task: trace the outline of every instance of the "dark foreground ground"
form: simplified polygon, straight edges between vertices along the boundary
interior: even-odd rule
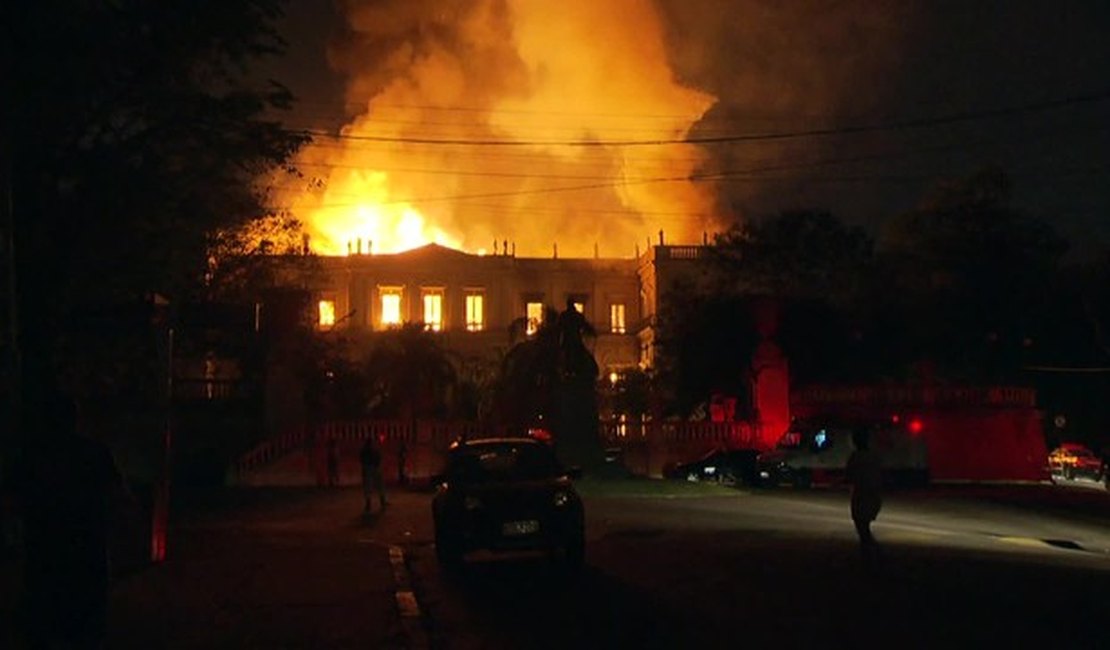
[[[121,575],[112,591],[110,648],[281,648],[856,647],[1110,647],[1110,495],[1094,490],[1045,486],[942,487],[889,496],[875,531],[885,547],[882,564],[869,568],[859,560],[842,491],[745,491],[653,483],[602,485],[587,482],[588,567],[571,575],[541,558],[500,559],[477,556],[460,577],[444,577],[435,561],[427,492],[394,492],[384,514],[363,519],[357,489],[239,490],[194,497],[177,509],[166,562]]]

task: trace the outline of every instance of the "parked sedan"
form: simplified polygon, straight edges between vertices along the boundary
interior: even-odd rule
[[[1077,478],[1084,478],[1099,481],[1104,478],[1105,469],[1103,461],[1088,448],[1083,445],[1075,443],[1064,443],[1051,452],[1048,459],[1050,472],[1053,478],[1061,477],[1067,480],[1073,480]]]
[[[665,468],[663,474],[665,478],[695,482],[714,482],[726,485],[756,485],[758,481],[757,466],[756,461],[758,454],[757,450],[715,448],[696,459],[688,462],[675,464]]]
[[[584,509],[571,481],[581,475],[577,469],[563,469],[549,444],[530,438],[492,438],[453,443],[449,451],[445,472],[435,478],[438,484],[432,504],[437,558],[445,569],[459,568],[468,552],[479,550],[500,551],[528,550],[544,552],[563,559],[574,569],[584,562]]]

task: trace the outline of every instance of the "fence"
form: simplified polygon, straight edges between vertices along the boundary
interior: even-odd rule
[[[759,444],[758,429],[749,422],[734,422],[621,420],[617,419],[600,422],[600,439],[610,452],[618,450],[621,461],[628,470],[636,474],[653,477],[662,475],[669,465],[694,459],[715,448],[734,449],[758,448]]]
[[[341,483],[356,483],[358,450],[365,440],[373,436],[379,441],[383,458],[383,471],[389,479],[421,481],[439,471],[448,448],[454,440],[479,438],[500,433],[473,422],[464,421],[392,420],[352,420],[325,422],[313,428],[298,429],[259,444],[241,457],[234,467],[239,482],[258,483],[246,477],[295,454],[301,453],[300,472],[309,474],[300,481],[322,484],[327,480],[326,449],[329,441],[334,441],[341,459]],[[758,443],[757,431],[748,423],[629,420],[606,420],[599,422],[599,438],[603,446],[611,450],[619,449],[622,462],[633,473],[651,476],[659,476],[667,464],[689,460],[715,448],[752,448]]]

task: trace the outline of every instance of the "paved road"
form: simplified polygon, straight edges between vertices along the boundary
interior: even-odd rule
[[[1110,591],[1110,494],[1095,490],[1037,486],[939,488],[889,496],[875,530],[886,551],[881,568],[871,571],[859,563],[843,491],[702,491],[687,497],[635,496],[586,484],[588,567],[571,576],[541,558],[510,561],[479,558],[457,579],[442,576],[434,559],[428,493],[394,493],[386,513],[366,520],[359,515],[360,497],[355,489],[233,491],[176,518],[167,562],[119,581],[113,592],[110,648],[508,648],[629,647],[648,648],[762,646],[789,647],[930,647],[979,644],[1055,647],[1107,647],[1106,617]]]
[[[757,644],[778,647],[930,647],[978,644],[1059,647],[1106,647],[1105,617],[1110,597],[1110,498],[1104,493],[1024,487],[943,488],[889,497],[875,532],[886,548],[881,568],[870,571],[859,562],[844,493],[775,491],[694,498],[594,498],[587,500],[589,568],[577,579],[560,574],[544,562],[477,561],[461,579],[447,579],[438,572],[431,545],[414,542],[409,549],[414,579],[436,646],[453,648],[584,647],[719,647]]]

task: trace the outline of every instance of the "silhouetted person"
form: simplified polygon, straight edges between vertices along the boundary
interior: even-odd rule
[[[381,453],[374,436],[371,433],[360,450],[360,463],[362,471],[362,482],[364,498],[364,514],[372,511],[371,501],[374,493],[378,494],[380,508],[384,509],[386,505],[386,499],[381,469]]]
[[[24,522],[26,619],[32,647],[96,648],[102,645],[105,633],[109,581],[108,530],[111,511],[116,499],[124,493],[123,480],[106,445],[78,434],[76,409],[72,400],[62,395],[53,395],[43,405],[42,418],[29,437],[20,463],[15,472],[15,497]]]
[[[399,443],[397,450],[398,454],[398,481],[399,485],[403,486],[407,485],[406,463],[407,457],[407,446],[403,438]]]
[[[870,448],[870,432],[866,427],[860,426],[852,431],[852,440],[855,448],[847,461],[846,470],[846,479],[851,486],[851,514],[865,559],[871,559],[876,555],[877,545],[870,528],[871,524],[877,517],[881,508],[881,493],[882,481],[880,459]]]
[[[339,485],[340,474],[340,470],[339,466],[340,462],[337,440],[333,437],[328,439],[326,451],[327,477],[327,486],[332,487]]]

